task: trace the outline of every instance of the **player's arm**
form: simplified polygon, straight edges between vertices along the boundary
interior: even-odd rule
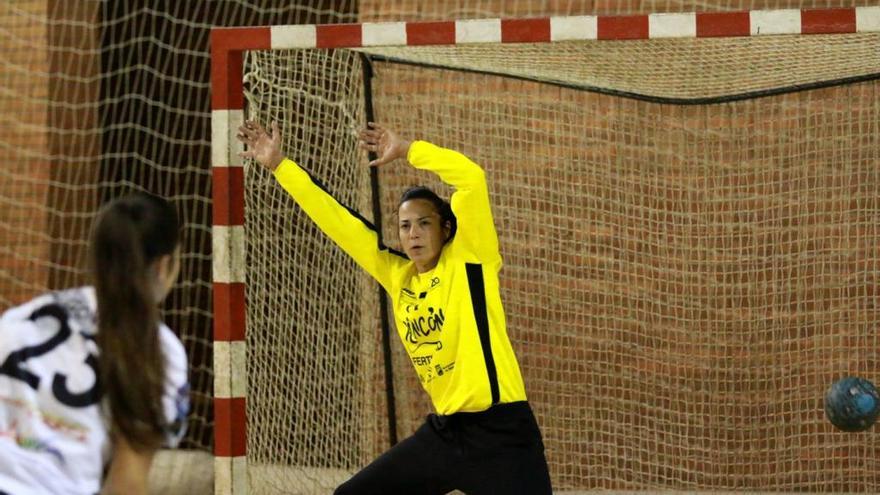
[[[135,450],[122,435],[113,435],[113,453],[106,479],[102,488],[101,495],[148,495],[148,480],[150,468],[155,453],[153,449],[143,450]]]
[[[413,167],[436,173],[442,181],[456,188],[450,202],[457,221],[457,231],[454,242],[482,262],[491,262],[500,260],[498,239],[493,220],[484,170],[463,154],[422,141],[411,142],[400,137],[393,132],[371,123],[369,128],[361,133],[361,140],[367,150],[379,152],[379,158],[370,165],[380,165],[398,158],[406,158]]]
[[[354,211],[339,202],[304,170],[291,160],[285,158],[274,172],[276,178],[281,186],[293,197],[303,210],[316,224],[319,228],[358,263],[364,269],[389,290],[391,268],[396,256],[380,244],[378,234],[374,226]]]
[[[443,182],[454,187],[455,191],[451,197],[450,204],[457,221],[456,244],[463,245],[466,251],[473,254],[481,261],[486,262],[495,261],[500,258],[498,241],[491,210],[485,174],[482,168],[461,153],[440,147],[425,141],[416,141],[411,144],[407,157],[412,166],[419,169],[428,170],[437,174]]]
[[[390,289],[391,269],[399,257],[383,246],[379,241],[378,234],[374,226],[361,216],[338,201],[325,190],[323,186],[301,167],[293,161],[283,156],[280,151],[280,134],[277,127],[273,122],[271,135],[254,122],[249,122],[239,128],[239,138],[249,146],[249,150],[242,155],[253,159],[273,172],[280,185],[289,193],[316,225],[373,277],[379,281],[386,289]]]
[[[187,423],[190,410],[190,387],[188,379],[188,360],[185,348],[179,339],[170,328],[163,324],[160,327],[160,340],[163,350],[166,374],[162,400],[162,408],[164,415],[165,424],[162,441],[162,447],[171,448],[176,448],[183,438],[187,430]]]
[[[190,402],[189,398],[188,363],[186,352],[178,337],[163,323],[159,329],[159,338],[165,361],[165,380],[163,389],[162,406],[166,426],[161,439],[162,447],[177,448],[185,433]],[[121,435],[115,434],[113,438],[113,453],[105,482],[102,491],[102,495],[146,495],[148,491],[148,481],[151,464],[156,453],[155,449],[136,449]]]

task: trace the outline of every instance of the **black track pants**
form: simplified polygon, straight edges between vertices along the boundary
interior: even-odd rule
[[[413,435],[391,448],[337,489],[333,495],[444,495],[457,488],[468,495],[552,495],[551,485],[540,431],[527,401],[497,405],[485,411],[473,413],[458,413],[447,416],[429,415],[424,423]]]

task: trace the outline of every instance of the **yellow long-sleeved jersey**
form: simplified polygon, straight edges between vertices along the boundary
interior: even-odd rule
[[[423,141],[412,142],[407,158],[413,167],[433,172],[456,190],[451,199],[451,206],[457,220],[457,233],[444,247],[436,267],[427,273],[418,273],[412,261],[380,244],[375,227],[338,202],[293,161],[285,159],[274,172],[278,181],[300,206],[327,235],[383,286],[392,301],[398,334],[438,414],[481,411],[495,404],[526,400],[522,377],[507,333],[499,287],[498,274],[502,264],[483,170],[464,155]]]

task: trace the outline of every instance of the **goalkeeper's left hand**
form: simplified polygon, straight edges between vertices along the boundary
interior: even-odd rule
[[[377,166],[385,164],[399,158],[406,158],[411,144],[411,142],[401,137],[394,132],[370,121],[368,127],[359,133],[360,147],[368,151],[376,153],[379,157],[369,162],[370,166]]]

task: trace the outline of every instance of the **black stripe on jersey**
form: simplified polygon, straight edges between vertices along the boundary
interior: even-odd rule
[[[492,405],[499,404],[500,396],[497,372],[491,347],[486,299],[482,265],[470,263],[466,263],[466,271],[476,323],[488,375],[492,400]]]
[[[324,185],[321,181],[314,176],[310,171],[300,165],[301,170],[305,171],[313,183],[327,194],[342,207],[346,209],[350,214],[362,222],[371,230],[377,233],[377,239],[381,239],[381,236],[374,224],[365,218],[357,211],[351,208],[337,199]],[[388,247],[380,240],[378,240],[378,246],[379,250],[384,250],[403,258],[409,260],[408,256],[401,252]]]

